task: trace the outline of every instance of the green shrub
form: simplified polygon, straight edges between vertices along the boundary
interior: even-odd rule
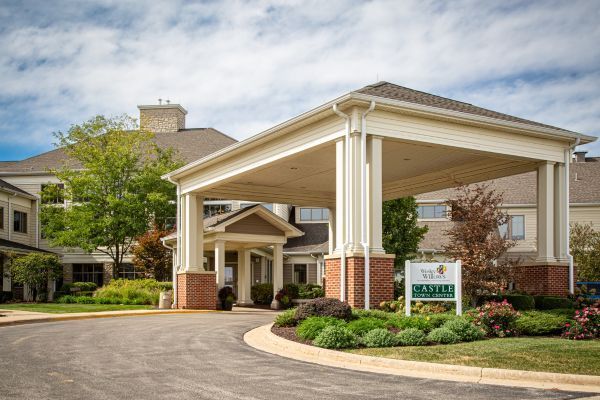
[[[333,325],[340,326],[345,325],[345,321],[336,318],[330,317],[309,317],[301,322],[296,330],[297,336],[303,339],[310,340],[314,340],[323,329],[328,326]]]
[[[295,326],[297,322],[295,318],[294,317],[296,310],[295,308],[291,308],[281,313],[275,318],[274,325],[278,326],[279,327],[286,327]]]
[[[372,310],[356,309],[352,309],[352,319],[367,318],[377,318],[385,321],[394,316],[394,314],[380,310]]]
[[[62,292],[71,292],[71,289],[74,288],[79,289],[79,291],[95,291],[98,287],[96,283],[94,282],[75,282],[71,283],[63,284],[60,290]]]
[[[422,346],[425,342],[426,336],[424,332],[418,329],[414,328],[409,328],[398,333],[397,338],[398,344],[402,346]]]
[[[365,334],[361,341],[366,347],[374,348],[379,347],[391,347],[397,345],[397,340],[396,335],[384,328],[378,328],[371,330]]]
[[[515,322],[520,315],[507,300],[503,300],[501,303],[493,302],[489,302],[478,308],[467,312],[468,316],[476,326],[484,329],[488,336],[504,337],[515,335],[516,331],[515,326]]]
[[[571,308],[563,308],[559,309],[555,309],[547,310],[542,311],[547,314],[549,314],[567,317],[569,319],[573,317],[573,312],[575,311]]]
[[[445,314],[434,314],[428,315],[424,318],[428,319],[430,326],[431,324],[431,329],[437,328],[443,326],[446,322],[459,318],[456,314],[447,314],[443,313]]]
[[[443,344],[450,344],[457,343],[461,340],[458,335],[449,329],[443,327],[437,328],[432,330],[427,336],[427,340],[431,342]]]
[[[426,316],[421,315],[408,317],[406,316],[394,315],[396,316],[392,317],[385,322],[386,327],[392,327],[403,330],[411,328],[415,328],[426,332],[432,329],[431,323]]]
[[[303,299],[314,299],[318,298],[325,297],[325,293],[323,289],[320,285],[314,284],[302,284],[298,286],[298,298]]]
[[[283,286],[283,292],[291,299],[295,299],[299,298],[299,296],[300,288],[298,284],[292,283],[288,283]]]
[[[535,309],[535,302],[534,297],[529,295],[523,294],[505,294],[503,295],[498,295],[482,296],[479,301],[478,306],[490,301],[495,302],[501,302],[505,300],[512,305],[515,310],[531,310]]]
[[[565,309],[574,309],[574,304],[572,300],[568,298],[561,297],[545,296],[534,296],[535,305],[535,309],[540,310]]]
[[[272,303],[273,297],[273,285],[270,283],[262,283],[260,284],[256,284],[251,287],[251,298],[255,304],[259,304],[268,305]]]
[[[531,311],[525,313],[517,319],[515,324],[517,331],[524,335],[533,336],[560,334],[562,331],[569,318],[563,315],[558,315],[537,311]]]
[[[457,335],[461,341],[465,342],[469,342],[483,339],[485,335],[485,331],[482,329],[477,327],[465,319],[461,318],[455,318],[457,319],[450,320],[445,323],[442,328],[447,329],[451,331]]]
[[[296,309],[295,318],[298,322],[312,316],[329,316],[347,321],[351,319],[352,315],[352,309],[348,304],[339,300],[331,298],[318,298],[302,304]]]
[[[55,300],[56,303],[67,304],[71,304],[76,302],[76,300],[77,296],[69,295],[64,295],[62,296],[61,296],[56,299]]]
[[[356,335],[361,336],[372,330],[386,327],[384,321],[380,319],[372,317],[366,317],[350,321],[347,325],[347,329],[348,329]]]
[[[314,346],[330,349],[349,348],[356,347],[357,343],[357,337],[345,327],[332,325],[325,328],[318,335],[313,342]]]
[[[113,301],[119,304],[129,304],[138,305],[147,304],[154,305],[158,304],[159,296],[161,291],[169,290],[172,286],[170,282],[159,282],[153,279],[141,279],[137,280],[115,279],[110,281],[108,285],[98,289],[95,293],[95,298],[109,298]]]

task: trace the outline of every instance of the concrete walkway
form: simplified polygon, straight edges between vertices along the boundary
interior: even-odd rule
[[[425,377],[415,378],[355,371],[297,361],[260,351],[246,345],[242,338],[245,332],[272,321],[273,313],[257,310],[242,310],[238,313],[217,312],[196,314],[149,315],[136,317],[108,318],[0,327],[0,398],[5,399],[212,399],[272,399],[281,400],[335,399],[352,400],[391,399],[575,399],[590,398],[590,393],[567,392],[443,381]]]
[[[17,310],[8,310],[0,308],[0,318],[0,326],[34,323],[52,322],[85,319],[116,317],[142,316],[147,315],[176,314],[185,314],[208,313],[217,311],[195,310],[177,310],[161,309],[105,311],[77,313],[46,313]],[[234,307],[232,312],[239,313],[273,313],[273,311],[267,309],[243,307]]]

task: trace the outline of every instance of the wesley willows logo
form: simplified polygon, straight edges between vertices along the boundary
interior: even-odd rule
[[[421,274],[423,279],[432,280],[442,280],[446,279],[447,266],[440,264],[440,265],[434,268],[421,268],[420,271]]]

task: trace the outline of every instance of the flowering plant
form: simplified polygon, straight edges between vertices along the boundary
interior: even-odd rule
[[[505,337],[509,336],[513,336],[517,333],[514,327],[517,319],[520,315],[513,307],[513,306],[505,300],[501,302],[488,302],[474,310],[467,313],[475,325],[485,330],[487,336]]]
[[[598,302],[594,305],[590,306],[586,306],[579,310],[575,310],[574,321],[565,324],[565,330],[562,336],[568,339],[577,340],[592,339],[600,336],[600,302]]]

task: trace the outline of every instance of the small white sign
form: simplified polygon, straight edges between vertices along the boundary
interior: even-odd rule
[[[411,263],[408,259],[405,264],[405,297],[406,301],[405,308],[407,316],[410,316],[410,308],[412,300],[425,301],[452,301],[456,302],[456,311],[457,315],[462,315],[462,304],[461,300],[462,296],[461,283],[461,264],[460,259],[453,263],[440,262],[438,263]]]

